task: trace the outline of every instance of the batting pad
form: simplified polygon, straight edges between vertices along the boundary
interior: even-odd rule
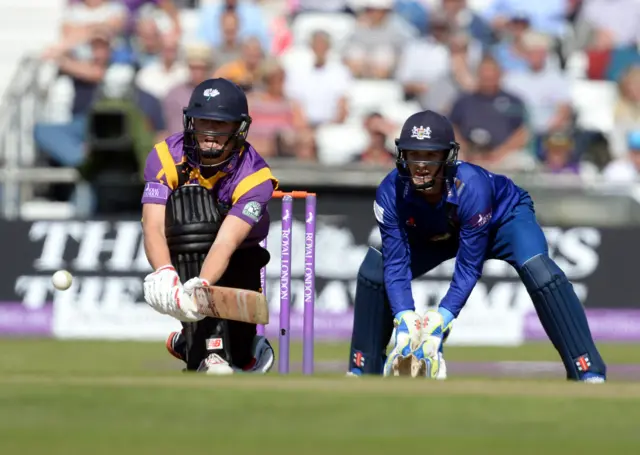
[[[368,374],[381,375],[386,358],[387,347],[393,330],[393,317],[384,288],[383,264],[381,253],[371,247],[359,269],[356,290],[353,327],[349,363],[349,371],[355,374]]]
[[[584,309],[565,274],[548,255],[538,255],[527,261],[520,271],[521,278],[531,297],[541,323],[549,338],[560,355],[567,371],[567,379],[579,380],[585,372],[606,375],[606,366],[595,345],[590,331]]]

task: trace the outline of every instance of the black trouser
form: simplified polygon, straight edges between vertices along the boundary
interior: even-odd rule
[[[203,359],[211,352],[207,348],[206,340],[215,337],[221,337],[225,345],[223,350],[225,359],[235,366],[241,368],[248,364],[252,358],[252,345],[256,332],[256,325],[237,321],[223,320],[208,317],[198,322],[183,322],[183,330],[187,343],[187,354],[186,358],[187,370],[196,370]],[[258,246],[238,250],[232,255],[227,269],[220,280],[215,285],[256,291],[261,292],[260,271],[269,261],[270,256],[267,250]]]

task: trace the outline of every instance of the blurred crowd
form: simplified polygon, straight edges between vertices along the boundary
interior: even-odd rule
[[[367,138],[348,161],[392,168],[394,164],[393,140],[403,118],[386,116],[382,110],[363,111],[354,105],[352,93],[362,81],[398,84],[406,106],[435,110],[450,117],[461,145],[461,158],[493,169],[573,174],[586,177],[600,174],[615,182],[636,180],[640,164],[640,0],[221,0],[217,1],[141,0],[69,0],[59,41],[43,52],[42,59],[56,65],[60,74],[73,82],[69,121],[37,124],[34,135],[39,150],[53,166],[81,167],[94,150],[91,144],[110,134],[108,114],[118,108],[133,139],[132,149],[139,163],[156,141],[182,129],[182,111],[194,86],[208,77],[226,77],[246,89],[253,123],[248,138],[262,156],[323,162],[324,158],[318,135],[329,125],[357,125]],[[575,78],[609,82],[617,85],[613,130],[606,134],[579,126],[572,89]],[[336,17],[309,31],[303,44],[296,38],[297,25],[312,15]],[[196,10],[194,23],[180,20],[184,10]],[[344,22],[344,37],[336,32]],[[375,91],[366,96],[377,98]]]

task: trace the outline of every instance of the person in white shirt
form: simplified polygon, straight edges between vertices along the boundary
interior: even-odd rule
[[[163,99],[172,88],[187,81],[189,77],[189,71],[187,66],[179,58],[179,38],[174,34],[166,34],[162,36],[162,48],[159,61],[151,63],[141,69],[137,74],[135,83],[138,87],[159,99]]]
[[[603,176],[605,180],[611,183],[631,183],[639,181],[640,169],[640,128],[629,133],[627,137],[627,142],[628,152],[626,157],[617,159],[608,164],[603,171]]]
[[[301,106],[310,125],[314,126],[327,123],[343,123],[348,116],[347,93],[352,83],[352,77],[348,68],[337,59],[331,59],[329,55],[331,47],[329,35],[323,31],[316,31],[312,36],[310,45],[314,55],[314,63],[310,66],[297,66],[290,69],[287,75],[285,91],[290,98],[296,100]]]

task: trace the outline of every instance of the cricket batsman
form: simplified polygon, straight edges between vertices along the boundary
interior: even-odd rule
[[[257,335],[255,324],[212,318],[181,309],[180,302],[190,298],[195,288],[207,285],[218,285],[260,292],[260,269],[269,262],[269,253],[258,244],[267,236],[270,222],[266,206],[278,184],[266,163],[246,140],[251,123],[246,95],[240,87],[225,79],[219,78],[204,81],[193,90],[188,106],[184,110],[184,131],[172,135],[152,149],[146,161],[144,176],[146,182],[142,200],[144,246],[147,257],[154,271],[144,278],[144,297],[147,304],[160,313],[169,315],[181,321],[183,329],[170,335],[167,341],[168,352],[186,363],[186,370],[217,374],[229,374],[240,371],[266,373],[273,366],[274,352],[266,338]]]
[[[594,343],[583,307],[565,274],[549,256],[547,241],[537,221],[531,196],[505,176],[492,173],[478,166],[457,160],[459,145],[455,140],[453,128],[448,119],[432,111],[415,113],[407,119],[396,142],[397,152],[396,168],[387,175],[378,188],[373,208],[382,238],[381,252],[370,248],[359,270],[355,300],[354,319],[348,375],[376,374],[446,379],[443,344],[482,273],[484,261],[498,259],[508,262],[518,273],[532,300],[540,321],[566,368],[567,379],[601,384],[606,379],[606,366]],[[416,313],[410,282],[451,258],[456,259],[452,282],[437,310],[429,310],[422,318]],[[387,357],[386,350],[395,326],[392,349]]]

